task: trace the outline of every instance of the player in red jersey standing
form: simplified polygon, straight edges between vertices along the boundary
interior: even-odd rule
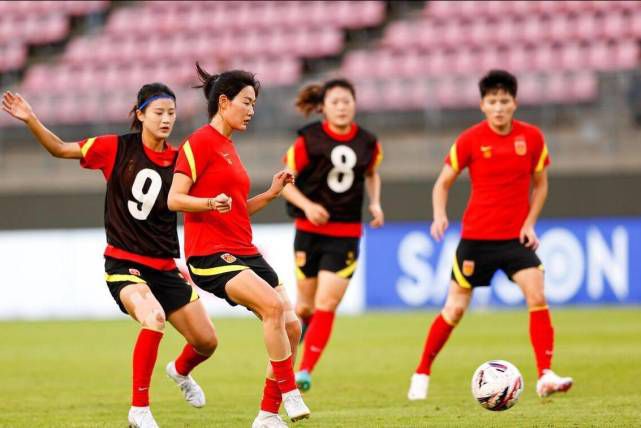
[[[311,374],[330,338],[336,310],[342,299],[357,265],[360,237],[362,233],[362,208],[365,191],[369,198],[369,210],[373,217],[370,225],[375,228],[383,226],[384,217],[380,202],[381,181],[377,168],[382,159],[382,150],[376,136],[354,123],[356,108],[354,87],[348,80],[336,79],[320,85],[309,85],[302,89],[297,100],[297,107],[306,116],[313,112],[322,112],[324,120],[307,125],[298,131],[299,136],[285,156],[288,168],[297,175],[296,185],[287,186],[282,193],[288,202],[288,212],[295,218],[296,232],[294,245],[298,294],[296,311],[303,324],[303,331],[305,335],[303,357],[296,378],[299,388],[304,391],[311,388]]]
[[[6,92],[3,97],[3,109],[13,116],[23,121],[45,149],[56,158],[79,159],[82,167],[101,170],[107,183],[105,203],[105,226],[108,244],[105,253],[105,278],[110,291],[121,310],[142,325],[133,351],[133,380],[132,406],[127,417],[131,427],[152,428],[157,426],[149,407],[149,388],[160,342],[163,336],[166,318],[186,339],[187,343],[178,358],[167,365],[167,373],[180,387],[187,401],[194,407],[205,406],[204,392],[189,374],[194,367],[211,356],[218,345],[215,330],[196,292],[180,273],[174,261],[179,255],[176,214],[168,210],[166,202],[178,151],[166,143],[176,120],[175,95],[165,84],[157,83],[144,85],[138,93],[137,102],[131,112],[133,116],[132,129],[138,132],[122,135],[108,135],[89,138],[77,143],[65,143],[41,123],[25,99],[18,94]]]
[[[567,391],[572,385],[572,379],[558,376],[550,370],[553,351],[553,329],[545,296],[543,267],[535,252],[539,244],[535,229],[535,225],[546,198],[548,189],[547,168],[550,161],[542,133],[537,127],[512,119],[516,109],[517,82],[514,76],[504,70],[492,70],[480,80],[481,108],[487,119],[463,132],[452,146],[433,190],[434,219],[431,228],[431,234],[435,240],[441,240],[448,226],[446,206],[449,189],[464,168],[468,166],[472,188],[472,193],[462,221],[462,238],[457,248],[453,264],[452,279],[444,308],[433,322],[426,340],[421,360],[412,378],[408,396],[410,400],[426,399],[432,363],[468,307],[475,287],[488,286],[495,272],[500,269],[521,288],[530,312],[530,336],[536,359],[539,379],[536,386],[537,394],[542,397],[560,391]]]
[[[168,202],[170,209],[185,212],[185,250],[189,269],[193,280],[201,288],[234,305],[241,305],[251,310],[262,320],[264,337],[269,361],[260,411],[253,423],[254,428],[287,427],[277,413],[282,402],[290,419],[294,421],[309,417],[310,412],[296,386],[293,369],[294,354],[300,337],[300,324],[278,276],[253,244],[250,217],[280,195],[284,186],[293,181],[293,176],[285,170],[275,174],[271,186],[266,192],[249,199],[250,179],[230,137],[234,131],[244,131],[253,115],[259,84],[252,73],[238,70],[224,72],[218,75],[210,75],[197,64],[197,68],[207,100],[210,122],[194,132],[181,147]]]

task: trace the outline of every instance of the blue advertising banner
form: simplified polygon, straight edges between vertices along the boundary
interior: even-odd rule
[[[641,304],[641,218],[608,218],[604,219],[559,220],[541,220],[536,227],[541,243],[537,252],[545,267],[545,294],[551,305],[580,304]],[[458,223],[452,225],[441,242],[434,241],[429,234],[429,225],[425,223],[392,223],[379,230],[368,229],[366,233],[366,308],[371,309],[406,309],[424,307],[440,307],[444,303],[450,279],[452,263],[460,232]],[[523,294],[502,272],[497,272],[490,287],[475,288],[473,306],[509,306],[523,305]]]

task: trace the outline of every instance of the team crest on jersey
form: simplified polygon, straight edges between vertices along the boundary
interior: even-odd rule
[[[231,165],[232,163],[232,161],[230,157],[231,155],[229,153],[223,152],[219,152],[221,156],[225,159],[227,163]]]
[[[226,253],[220,256],[226,262],[231,264],[232,263],[236,261],[237,259],[236,257],[228,253]]]
[[[520,135],[515,138],[514,145],[515,151],[517,155],[522,156],[526,155],[527,151],[527,145],[524,136]]]
[[[485,159],[491,158],[492,154],[492,147],[490,146],[484,146],[483,144],[480,148],[483,158],[487,158]]]
[[[136,276],[140,276],[141,274],[139,270],[134,268],[129,268],[129,273],[132,275]]]
[[[472,275],[473,275],[475,267],[475,262],[471,260],[464,260],[462,268],[462,271],[463,275],[468,277]]]
[[[295,258],[296,266],[299,267],[303,267],[306,263],[306,252],[302,251],[297,251],[295,254]]]

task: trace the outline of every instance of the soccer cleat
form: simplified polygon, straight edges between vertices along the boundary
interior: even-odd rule
[[[536,389],[537,394],[542,398],[558,392],[566,392],[573,386],[573,379],[570,377],[560,377],[552,371],[548,369],[549,370],[544,370],[543,374],[537,382]]]
[[[278,414],[264,411],[261,409],[252,424],[252,428],[287,428],[288,426],[282,419]]]
[[[203,407],[206,403],[205,395],[202,389],[190,375],[184,376],[179,374],[176,370],[174,361],[170,361],[166,367],[166,373],[168,377],[175,381],[180,388],[187,402],[194,407],[199,408]]]
[[[159,428],[151,412],[149,407],[136,407],[132,406],[129,411],[128,417],[129,427],[132,428]]]
[[[309,391],[311,388],[311,374],[307,370],[303,370],[295,373],[295,380],[298,387],[300,391],[305,392]]]
[[[409,400],[425,400],[428,394],[429,380],[429,375],[423,374],[415,373],[412,375],[410,387],[407,396]]]
[[[309,418],[310,414],[310,409],[306,405],[303,400],[301,393],[297,388],[292,391],[282,394],[283,404],[288,416],[292,422],[295,422],[302,419]]]

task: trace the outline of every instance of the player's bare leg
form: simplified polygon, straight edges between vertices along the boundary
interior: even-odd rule
[[[318,277],[312,277],[310,278],[297,279],[297,290],[296,313],[301,322],[301,343],[304,339],[304,337],[311,321],[315,309],[314,304],[318,282]]]
[[[462,318],[470,303],[472,296],[472,289],[463,287],[456,282],[452,280],[450,285],[446,302],[440,314],[434,319],[427,337],[421,359],[416,371],[412,376],[408,396],[408,400],[423,400],[427,398],[429,385],[429,377],[431,373],[431,366],[434,360],[446,342],[453,329]]]
[[[569,377],[561,377],[552,372],[551,365],[554,347],[554,332],[546,299],[544,293],[544,274],[542,268],[527,268],[514,274],[513,279],[522,290],[530,313],[530,337],[535,354],[539,379],[536,386],[537,393],[541,398],[557,392],[565,392],[572,387],[573,379]]]
[[[282,296],[254,272],[248,269],[237,275],[226,284],[225,290],[229,298],[233,301],[248,308],[258,315],[263,324],[264,338],[271,366],[280,391],[285,408],[290,419],[294,421],[309,417],[310,412],[304,402],[296,385],[293,371],[292,348],[286,327],[286,309],[289,301],[284,302]]]
[[[191,405],[198,408],[203,407],[206,402],[205,395],[203,391],[190,374],[193,369],[212,355],[217,347],[218,341],[214,327],[201,301],[197,299],[169,314],[168,320],[188,342],[179,357],[174,361],[169,362],[166,367],[166,373],[180,388],[187,402]]]
[[[158,349],[165,327],[165,315],[160,304],[156,299],[146,284],[131,284],[124,287],[120,293],[120,299],[130,315],[141,324],[142,328],[139,334],[133,353],[133,380],[132,405],[129,412],[128,419],[131,428],[156,428],[157,426],[149,407],[149,390],[151,379],[157,356]]]

